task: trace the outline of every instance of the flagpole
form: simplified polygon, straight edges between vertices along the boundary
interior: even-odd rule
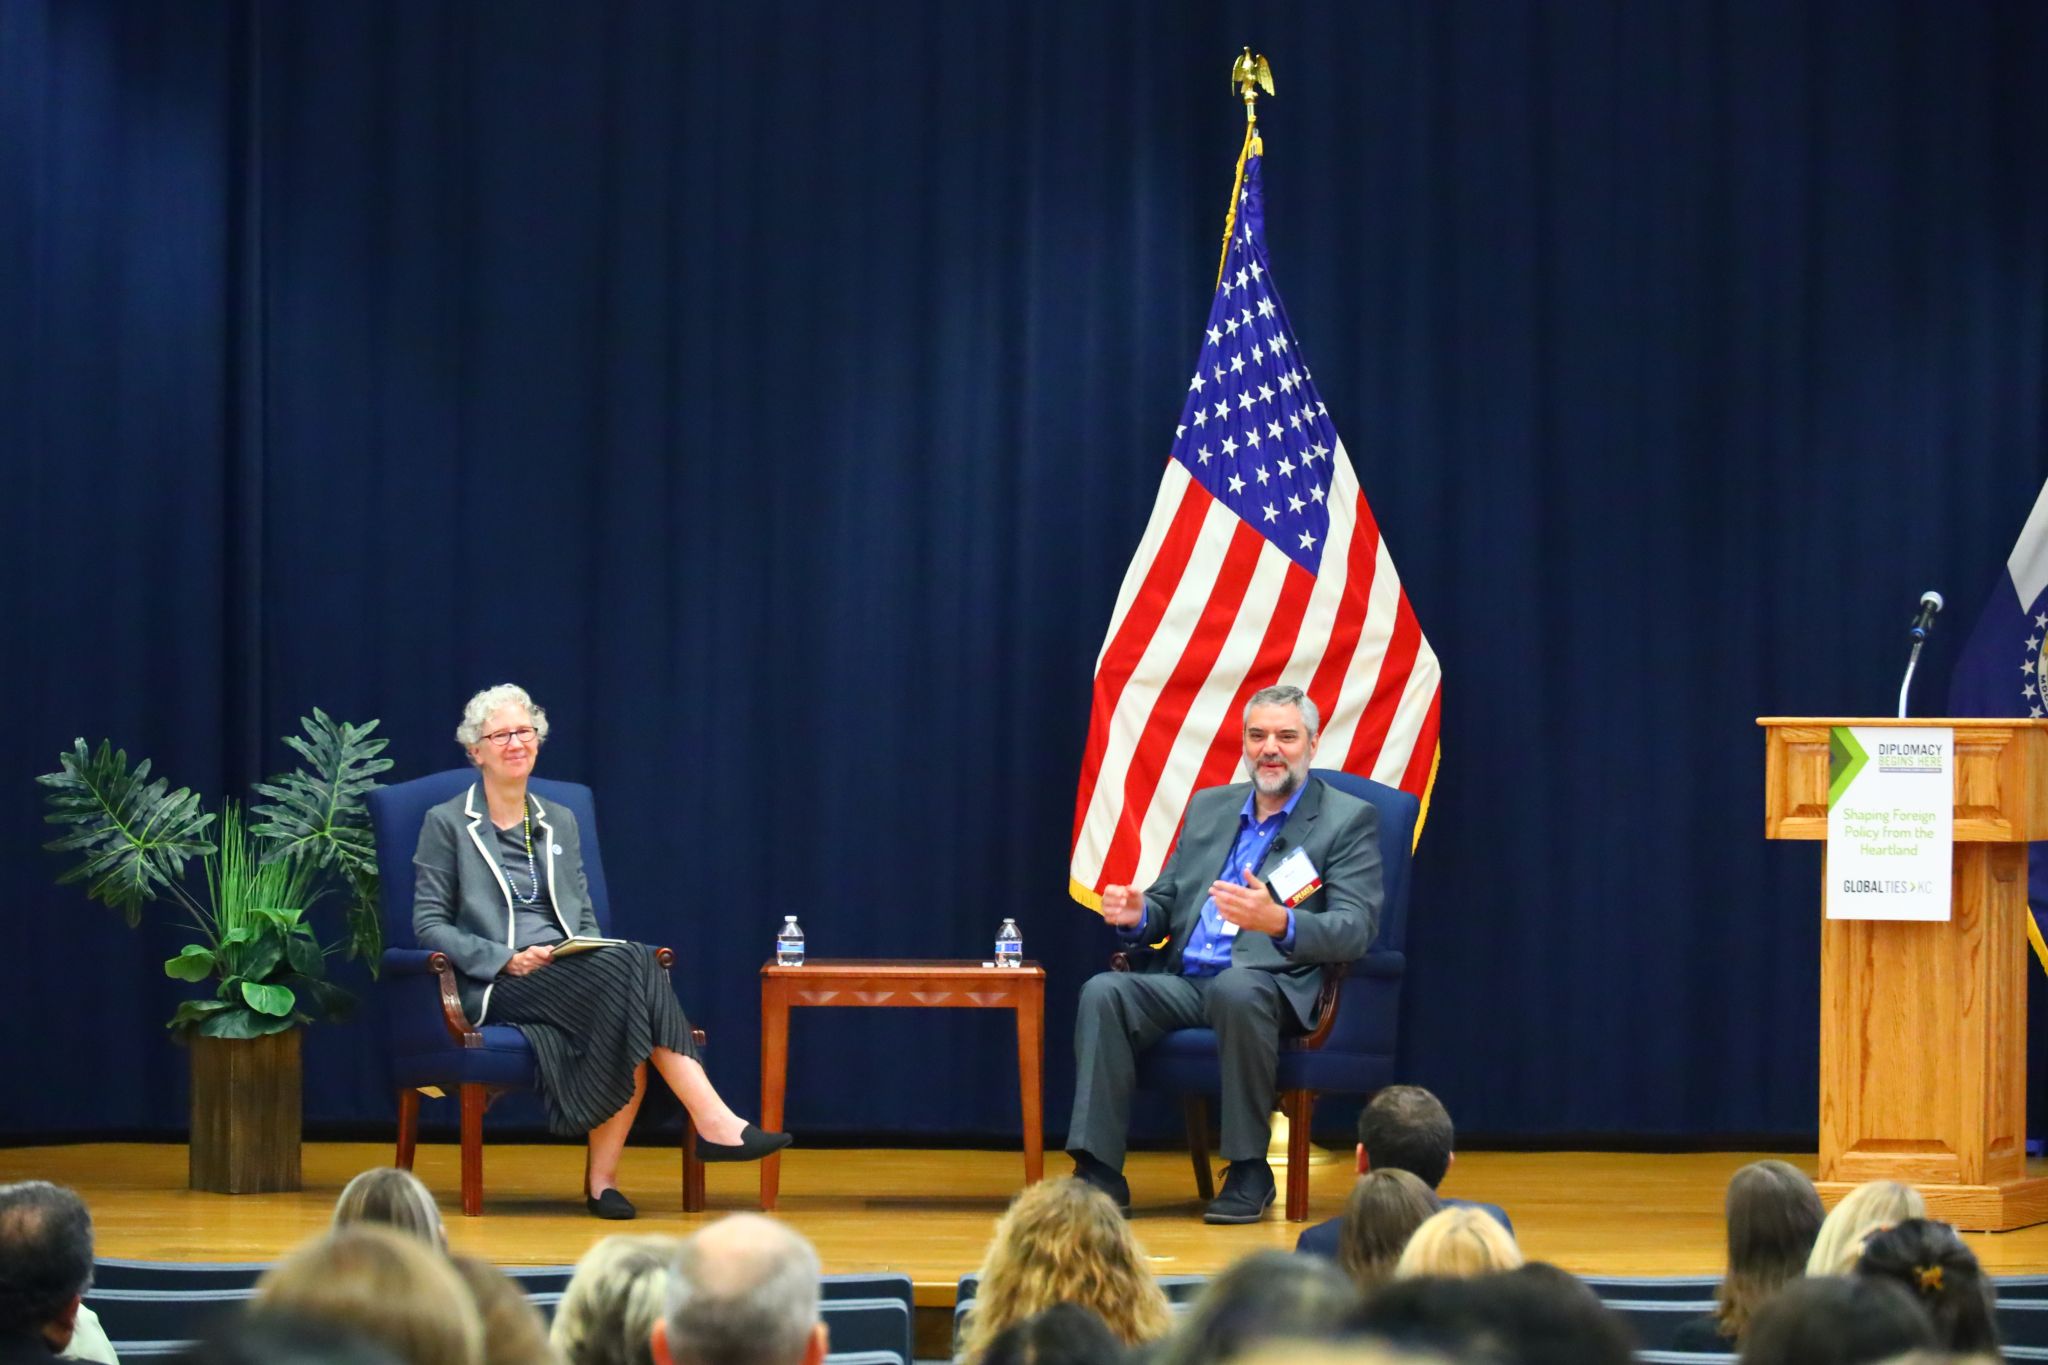
[[[1256,102],[1261,92],[1271,96],[1274,92],[1270,65],[1263,55],[1254,55],[1247,46],[1233,65],[1231,79],[1244,104],[1246,119],[1245,138],[1237,164],[1233,187],[1227,211],[1216,285],[1220,286],[1236,226],[1245,170],[1249,157],[1263,153],[1262,142],[1256,120]]]

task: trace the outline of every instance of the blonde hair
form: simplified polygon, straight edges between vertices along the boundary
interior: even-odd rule
[[[1125,1347],[1135,1346],[1163,1338],[1171,1326],[1170,1310],[1125,1219],[1107,1196],[1081,1180],[1061,1177],[1030,1186],[1019,1194],[998,1222],[979,1271],[979,1291],[965,1318],[958,1358],[965,1365],[978,1360],[984,1348],[1004,1328],[1057,1303],[1072,1302],[1097,1314]]]
[[[389,1349],[408,1365],[484,1365],[482,1322],[466,1286],[446,1258],[417,1239],[385,1227],[359,1224],[330,1232],[294,1250],[259,1278],[254,1301],[258,1311],[272,1310],[347,1328]]]
[[[1414,1232],[1395,1267],[1395,1279],[1423,1276],[1470,1278],[1494,1272],[1517,1269],[1525,1260],[1512,1235],[1490,1213],[1474,1208],[1456,1206],[1445,1208],[1428,1218]]]
[[[670,1272],[682,1243],[679,1237],[657,1234],[618,1234],[599,1239],[578,1262],[556,1311],[550,1334],[552,1344],[567,1365],[652,1365],[650,1333],[664,1310]]]
[[[485,1358],[492,1365],[559,1365],[560,1359],[550,1341],[547,1323],[524,1290],[491,1262],[471,1256],[453,1256],[450,1263],[469,1290],[482,1322]]]
[[[377,1167],[362,1172],[350,1180],[338,1197],[333,1213],[332,1228],[339,1229],[361,1223],[381,1225],[416,1237],[440,1250],[446,1247],[445,1231],[434,1196],[410,1171],[394,1167]]]
[[[1441,1209],[1437,1196],[1421,1178],[1406,1170],[1388,1168],[1369,1171],[1355,1182],[1340,1224],[1337,1263],[1360,1290],[1371,1290],[1393,1278],[1396,1265],[1416,1230]]]
[[[1864,1243],[1871,1233],[1909,1219],[1926,1217],[1925,1201],[1917,1190],[1898,1181],[1869,1181],[1854,1188],[1826,1215],[1806,1265],[1806,1275],[1834,1275],[1852,1273],[1860,1257]]]

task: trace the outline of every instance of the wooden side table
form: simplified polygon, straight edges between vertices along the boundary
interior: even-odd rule
[[[761,1127],[772,1132],[782,1128],[787,1072],[789,1010],[798,1006],[1009,1009],[1015,1013],[1026,1184],[1043,1177],[1042,1082],[1045,971],[1032,961],[1015,968],[986,967],[977,961],[813,959],[793,968],[767,963],[761,969],[762,1032]],[[773,1210],[778,1196],[780,1154],[765,1157],[760,1166],[760,1207]]]

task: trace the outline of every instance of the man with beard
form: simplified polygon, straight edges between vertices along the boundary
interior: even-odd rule
[[[1082,991],[1076,1026],[1077,1081],[1067,1145],[1079,1176],[1128,1209],[1130,1192],[1122,1174],[1136,1054],[1174,1029],[1210,1026],[1217,1034],[1223,1080],[1221,1154],[1229,1163],[1224,1186],[1204,1215],[1210,1223],[1256,1223],[1274,1198],[1275,1181],[1265,1158],[1275,1094],[1279,1039],[1310,1030],[1323,964],[1351,962],[1373,942],[1384,897],[1376,808],[1308,776],[1320,724],[1315,704],[1296,686],[1273,686],[1253,693],[1242,717],[1247,783],[1202,790],[1191,797],[1178,843],[1151,887],[1110,886],[1103,892],[1102,911],[1132,952],[1132,971],[1098,973]]]

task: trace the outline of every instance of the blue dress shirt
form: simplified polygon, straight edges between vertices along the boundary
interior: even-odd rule
[[[1308,784],[1304,780],[1278,813],[1261,822],[1256,815],[1256,790],[1248,795],[1239,816],[1239,832],[1216,879],[1242,883],[1242,869],[1258,869],[1273,841],[1292,814]],[[1234,936],[1225,932],[1231,927],[1222,917],[1212,895],[1204,900],[1199,919],[1183,949],[1183,975],[1201,978],[1217,974],[1230,965]],[[1286,931],[1275,940],[1282,953],[1292,953],[1295,936],[1294,910],[1288,907]],[[1142,924],[1131,931],[1121,931],[1125,937],[1136,938],[1142,930]]]

